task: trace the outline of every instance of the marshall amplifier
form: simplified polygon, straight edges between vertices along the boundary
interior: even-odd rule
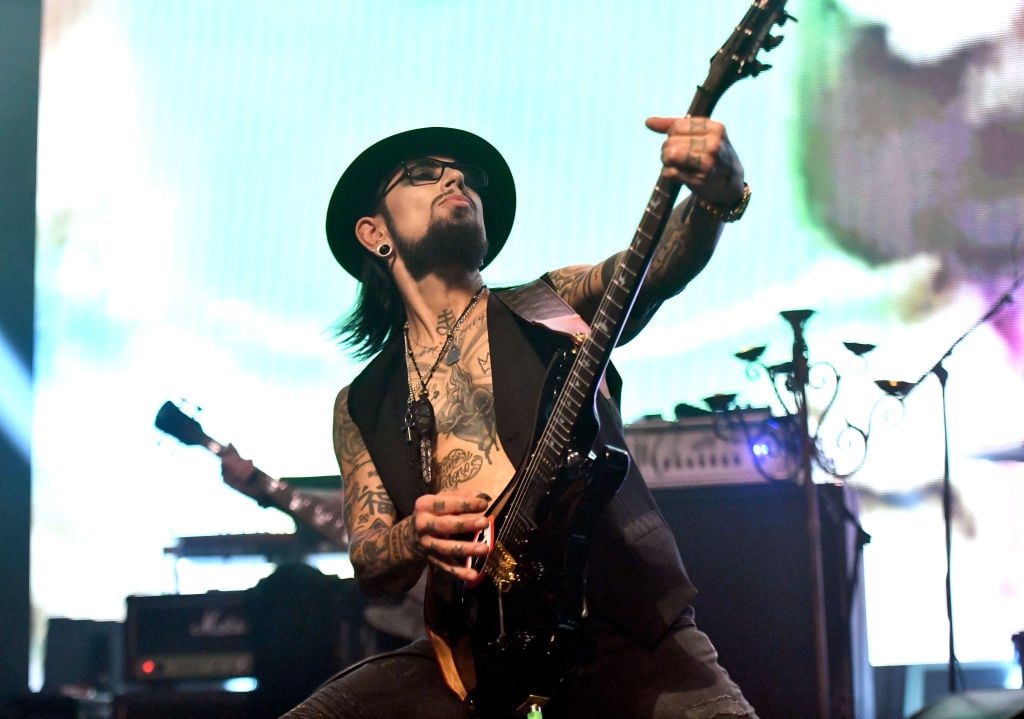
[[[244,591],[213,591],[194,595],[128,596],[126,602],[125,639],[126,672],[128,681],[147,683],[193,680],[214,680],[253,675],[254,659],[251,638],[252,626],[248,615]]]

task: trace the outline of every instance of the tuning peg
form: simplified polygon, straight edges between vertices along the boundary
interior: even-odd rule
[[[769,35],[765,40],[763,44],[763,48],[767,53],[779,46],[784,40],[784,36],[773,36]]]

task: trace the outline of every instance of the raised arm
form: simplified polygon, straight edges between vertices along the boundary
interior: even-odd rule
[[[378,474],[360,431],[352,419],[348,407],[348,387],[337,394],[334,410],[334,446],[344,484],[344,518],[350,537],[349,555],[359,587],[369,596],[401,596],[417,582],[427,561],[465,580],[476,579],[476,571],[464,566],[467,556],[486,554],[486,545],[460,538],[488,526],[481,513],[487,508],[488,500],[458,492],[423,495],[417,499],[413,514],[399,520],[395,506]]]
[[[686,185],[693,193],[673,209],[661,237],[624,334],[625,342],[643,327],[663,301],[681,292],[706,265],[714,251],[725,221],[735,210],[744,208],[750,192],[745,186],[743,168],[727,137],[724,126],[707,118],[649,118],[646,126],[667,136],[662,148],[662,177],[667,181]],[[591,319],[623,253],[619,252],[597,265],[578,265],[551,272],[548,277],[555,290],[587,320]]]

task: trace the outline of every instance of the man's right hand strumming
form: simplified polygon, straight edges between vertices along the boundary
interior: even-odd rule
[[[489,503],[487,498],[460,491],[453,491],[439,494],[422,495],[416,501],[412,519],[420,550],[430,563],[464,581],[473,583],[478,577],[478,572],[467,566],[467,558],[484,556],[489,552],[488,545],[473,539],[479,532],[489,526],[489,521],[483,514]]]

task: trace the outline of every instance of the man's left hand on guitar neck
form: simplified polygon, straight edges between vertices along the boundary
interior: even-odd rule
[[[685,185],[699,198],[725,211],[734,208],[741,202],[744,192],[744,170],[737,154],[730,142],[724,125],[709,118],[695,117],[670,118],[664,117],[649,117],[645,124],[650,130],[666,135],[662,148],[662,177]]]

